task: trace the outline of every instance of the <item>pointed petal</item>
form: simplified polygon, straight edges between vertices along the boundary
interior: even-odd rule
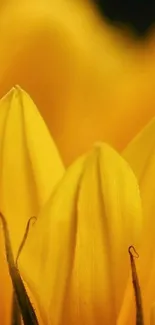
[[[46,127],[33,102],[27,94],[18,87],[7,94],[0,102],[0,188],[0,205],[4,215],[6,216],[11,232],[13,248],[18,247],[23,235],[27,220],[33,215],[37,215],[39,210],[48,198],[53,188],[62,176],[64,170],[56,148],[48,132]]]
[[[38,215],[38,212],[61,177],[64,170],[56,148],[51,138],[43,121],[30,97],[22,90],[18,86],[9,92],[0,102],[0,209],[5,215],[8,223],[14,254],[16,254],[19,245],[23,236],[27,221],[32,215]],[[6,320],[6,325],[10,324],[11,304],[11,283],[8,276],[8,272],[4,252],[4,240],[0,238],[0,265],[0,276],[1,294],[0,301],[4,301],[0,305],[0,318],[4,325]],[[0,237],[4,235],[0,232]]]
[[[43,315],[48,317],[49,324],[58,325],[101,324],[116,324],[116,318],[119,311],[129,272],[128,247],[132,244],[138,245],[141,225],[141,209],[139,192],[135,177],[129,167],[117,153],[107,145],[98,145],[87,155],[81,158],[70,167],[53,196],[50,199],[42,214],[35,224],[28,238],[20,258],[22,274],[41,306],[44,306]]]

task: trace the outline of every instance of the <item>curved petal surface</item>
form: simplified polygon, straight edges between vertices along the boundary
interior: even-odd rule
[[[62,325],[82,325],[86,324],[90,325],[101,324],[109,325],[116,324],[116,319],[119,313],[129,272],[128,245],[138,245],[142,219],[139,191],[135,177],[127,164],[111,147],[104,145],[98,145],[89,153],[75,162],[68,170],[54,193],[40,215],[29,236],[20,258],[21,270],[25,280],[38,302],[45,324]]]
[[[62,163],[54,143],[38,111],[33,102],[27,94],[18,87],[15,88],[2,99],[0,103],[0,190],[1,194],[0,199],[0,205],[4,215],[6,216],[11,232],[12,245],[18,248],[19,242],[19,238],[22,238],[23,234],[21,226],[25,226],[25,222],[33,215],[37,215],[40,209],[48,198],[55,186],[62,176],[64,171]]]
[[[33,102],[27,94],[17,86],[9,92],[0,102],[0,208],[7,220],[11,238],[13,249],[15,256],[17,251],[25,230],[28,219],[33,215],[37,215],[40,209],[48,198],[52,190],[63,175],[64,169],[57,150],[43,121]],[[1,263],[0,280],[2,299],[0,306],[0,319],[3,324],[10,324],[4,321],[5,316],[8,322],[10,317],[10,303],[11,287],[3,248],[4,244],[2,230],[0,237],[0,247],[1,252],[0,257]],[[2,308],[2,317],[1,315]]]

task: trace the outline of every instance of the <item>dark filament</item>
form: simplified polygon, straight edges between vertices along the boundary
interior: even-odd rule
[[[27,238],[29,231],[30,225],[33,219],[35,221],[38,219],[34,216],[32,217],[28,220],[24,235],[18,250],[15,263],[16,263],[16,267],[17,266],[19,257],[22,250],[24,246],[27,239]]]
[[[14,290],[13,289],[12,306],[12,312],[11,321],[11,325],[21,325],[21,315],[20,310],[16,296],[16,294]],[[34,217],[31,217],[28,221],[24,235],[18,250],[15,263],[16,263],[16,267],[19,267],[17,266],[18,262],[18,259],[22,250],[24,246],[29,232],[30,224],[32,220],[36,220],[38,218]]]
[[[143,314],[142,302],[141,293],[140,287],[137,274],[136,267],[135,263],[134,258],[138,258],[139,256],[136,251],[134,247],[132,246],[131,245],[128,249],[129,255],[130,255],[130,259],[132,274],[132,279],[135,296],[136,306],[136,325],[144,325]]]
[[[3,227],[5,244],[6,256],[10,275],[12,282],[12,283],[18,304],[22,317],[24,325],[39,325],[35,312],[28,296],[22,280],[20,274],[16,265],[14,259],[12,251],[10,238],[7,223],[2,213],[0,213],[0,218],[2,222]]]
[[[21,314],[20,310],[16,296],[15,292],[13,289],[12,305],[11,321],[11,325],[19,325],[23,324],[21,322]]]

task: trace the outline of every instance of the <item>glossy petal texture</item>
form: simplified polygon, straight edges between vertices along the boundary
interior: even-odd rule
[[[63,174],[64,170],[56,148],[43,121],[36,108],[33,102],[27,94],[18,87],[11,90],[0,102],[0,208],[6,217],[10,233],[14,254],[16,254],[18,248],[24,233],[27,221],[33,215],[37,216],[40,209],[48,198],[52,190]],[[0,320],[5,325],[5,321],[3,317],[9,318],[10,307],[7,286],[9,286],[9,279],[7,275],[7,267],[4,260],[3,241],[3,235],[1,231],[0,242],[0,251],[2,255],[0,260],[1,268],[0,274],[1,292],[2,297],[0,306],[0,314],[2,307],[2,316],[0,315]],[[3,306],[3,302],[7,304],[7,306]],[[4,290],[3,288],[3,282],[5,285]]]
[[[119,313],[129,273],[128,245],[132,244],[138,246],[141,229],[141,207],[138,188],[135,177],[127,164],[112,148],[104,144],[97,146],[89,153],[75,162],[68,170],[56,190],[43,210],[28,238],[20,258],[20,263],[22,274],[38,302],[45,324],[60,325],[93,325],[97,324],[111,325],[116,324],[116,319]]]
[[[141,194],[143,209],[144,218],[143,231],[143,242],[139,251],[140,257],[138,264],[139,264],[139,275],[141,286],[143,298],[143,303],[145,314],[145,324],[149,324],[150,318],[151,307],[155,299],[155,283],[154,279],[155,269],[155,252],[154,248],[155,234],[155,194],[154,196],[155,190],[155,118],[143,130],[128,146],[124,152],[123,155],[129,163],[133,170],[139,182]],[[130,324],[131,320],[128,315],[130,315],[131,311],[131,307],[129,305],[126,317],[129,322],[125,324]],[[130,300],[127,298],[128,302]]]
[[[154,42],[150,39],[138,44],[124,32],[114,29],[105,23],[93,6],[88,1],[78,0],[59,0],[55,1],[45,0],[7,0],[0,6],[0,30],[1,34],[0,49],[0,95],[5,93],[15,84],[20,84],[30,95],[37,105],[58,145],[64,160],[67,164],[90,147],[94,141],[103,140],[110,143],[118,149],[123,148],[126,144],[155,113],[155,100],[154,93],[155,83]]]

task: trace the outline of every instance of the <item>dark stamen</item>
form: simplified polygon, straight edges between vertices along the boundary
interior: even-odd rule
[[[134,289],[136,305],[136,325],[144,325],[143,314],[142,302],[141,293],[140,287],[137,274],[136,267],[135,263],[134,258],[138,258],[139,256],[136,251],[134,247],[132,246],[131,245],[128,249],[129,255],[130,255],[130,259],[132,274],[132,280]]]
[[[11,325],[21,325],[21,315],[20,310],[16,296],[15,292],[13,290],[12,305],[12,310],[11,321]]]
[[[16,296],[16,294],[14,290],[13,289],[12,306],[12,310],[11,325],[21,325],[21,315],[20,310]],[[18,250],[15,263],[17,268],[18,260],[18,259],[23,248],[25,244],[29,231],[30,224],[32,220],[36,220],[38,218],[34,217],[31,217],[28,221],[24,235],[21,243]]]
[[[19,272],[14,261],[11,245],[9,233],[7,223],[2,213],[0,213],[0,218],[2,222],[3,226],[5,244],[6,256],[10,275],[12,282],[13,287],[15,292],[18,303],[21,313],[23,320],[24,325],[39,325],[36,315],[29,298],[28,296],[22,280]]]
[[[18,250],[15,263],[16,263],[16,267],[17,266],[19,257],[22,250],[25,244],[29,231],[30,225],[33,219],[33,221],[35,221],[38,219],[34,216],[32,217],[28,220],[24,235]]]

